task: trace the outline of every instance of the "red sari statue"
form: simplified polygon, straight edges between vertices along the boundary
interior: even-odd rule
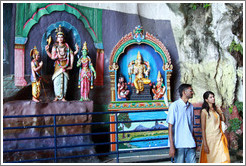
[[[78,88],[82,89],[81,90],[81,96],[80,101],[89,101],[89,95],[90,89],[94,88],[93,87],[93,73],[94,75],[94,79],[96,79],[96,73],[90,58],[91,57],[87,56],[88,53],[87,44],[88,43],[84,42],[83,47],[81,53],[82,51],[82,56],[77,62],[77,67],[80,67],[79,75]]]

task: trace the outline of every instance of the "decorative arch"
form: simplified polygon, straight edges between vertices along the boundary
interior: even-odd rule
[[[93,29],[90,25],[89,21],[88,20],[79,10],[72,6],[66,3],[62,4],[50,4],[42,8],[41,8],[34,13],[31,18],[26,21],[23,27],[23,36],[26,37],[27,37],[31,29],[39,20],[42,16],[49,14],[56,11],[64,11],[74,15],[75,16],[84,23],[85,27],[88,31],[92,37],[94,42],[97,43],[98,41],[98,37]]]
[[[111,53],[109,63],[109,71],[111,82],[111,102],[118,101],[117,96],[117,83],[118,75],[121,74],[125,79],[127,83],[129,81],[128,74],[128,67],[129,61],[132,61],[134,57],[133,54],[136,55],[136,50],[141,49],[145,48],[143,49],[147,51],[142,56],[149,60],[151,67],[151,65],[155,66],[152,71],[153,71],[152,75],[148,78],[153,82],[156,82],[157,75],[159,70],[164,79],[164,85],[167,87],[166,92],[167,90],[168,101],[171,101],[170,84],[170,79],[173,67],[171,61],[170,55],[167,49],[161,41],[148,32],[144,36],[143,32],[142,27],[138,26],[133,31],[121,38],[114,48]],[[153,53],[150,53],[152,49]]]
[[[172,71],[172,67],[171,60],[169,53],[164,44],[152,35],[147,32],[146,31],[146,35],[143,35],[143,28],[139,25],[130,33],[121,38],[120,40],[112,50],[109,62],[110,87],[111,101],[108,107],[108,111],[123,111],[130,110],[128,111],[137,110],[139,111],[144,110],[163,110],[168,108],[171,101],[171,90],[170,79]],[[139,52],[142,57],[142,62],[152,73],[148,75],[148,83],[144,86],[144,79],[141,80],[145,89],[140,93],[136,93],[136,87],[134,87],[134,83],[138,82],[140,80],[136,80],[136,74],[132,80],[132,73],[136,73],[135,72],[135,69],[139,69],[135,62]],[[152,90],[156,88],[151,85],[156,85],[159,72],[163,79],[162,82],[162,87],[164,84],[165,90],[165,95],[161,98],[155,99],[152,94]],[[124,88],[130,90],[127,92],[122,92],[119,88],[124,84],[119,80],[120,76],[125,78]],[[128,94],[128,98],[119,98],[118,96],[123,93]],[[115,116],[110,114],[110,122],[115,122]],[[113,123],[110,127],[110,132],[115,132],[115,127]],[[115,142],[116,136],[112,134],[110,138],[111,142]],[[139,76],[146,75],[143,72],[143,68],[141,66],[140,72],[142,72]],[[117,147],[112,144],[111,151],[115,151]],[[132,116],[147,116],[140,113],[137,115]],[[135,65],[131,64],[135,63]],[[134,72],[130,72],[133,70]],[[159,88],[159,92],[161,91]]]
[[[16,3],[16,18],[15,39],[15,86],[26,86],[27,84],[24,78],[25,58],[25,45],[28,39],[28,35],[32,27],[39,22],[39,19],[43,16],[51,13],[57,11],[63,11],[73,15],[79,20],[83,22],[85,27],[88,31],[92,38],[95,46],[97,50],[96,71],[99,75],[95,81],[95,85],[103,85],[103,73],[104,63],[104,51],[102,39],[102,9],[96,9],[82,6],[74,4],[60,3],[50,3],[52,4],[46,3]]]
[[[152,47],[161,57],[164,63],[165,63],[166,65],[167,63],[171,70],[172,67],[170,55],[168,51],[162,42],[149,33],[147,32],[146,31],[145,39],[140,40],[142,41],[137,41],[137,39],[134,39],[132,32],[121,38],[121,39],[116,45],[111,53],[109,65],[110,65],[109,68],[111,71],[112,69],[114,70],[116,64],[116,69],[117,67],[117,66],[119,58],[128,46],[135,44],[146,44]]]

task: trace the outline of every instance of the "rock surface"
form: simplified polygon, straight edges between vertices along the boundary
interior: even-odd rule
[[[56,136],[57,134],[56,142],[58,147],[65,146],[74,146],[84,144],[93,143],[90,136],[78,136],[62,137],[62,135],[70,135],[86,133],[91,133],[91,125],[75,125],[81,123],[88,123],[92,122],[92,115],[76,115],[58,116],[62,114],[81,113],[86,113],[93,112],[93,102],[81,102],[77,101],[65,102],[37,103],[30,101],[21,101],[8,102],[4,104],[3,109],[3,115],[8,116],[15,115],[13,116],[24,115],[40,115],[39,117],[10,118],[3,118],[3,127],[26,127],[26,129],[19,129],[3,130],[3,139],[12,139],[28,137],[51,137],[51,138],[19,140],[9,141],[3,141],[3,150],[17,150],[21,149],[42,148],[51,148],[55,146],[54,135],[54,116],[49,116],[43,117],[42,115],[47,114],[57,114],[56,119],[56,125],[72,124],[72,126],[56,126]],[[54,149],[48,149],[46,150],[41,150],[35,151],[35,150],[19,152],[14,152],[4,153],[4,162],[14,161],[29,160],[37,158],[54,158]],[[90,146],[80,146],[82,147],[64,148],[57,148],[57,157],[60,157],[74,155],[80,155],[91,154],[95,153],[94,147]],[[47,127],[30,128],[26,126],[45,126]],[[59,162],[68,162],[68,160],[59,160]],[[80,161],[85,162],[82,157]],[[44,161],[47,162],[53,162],[52,161]],[[73,162],[72,160],[69,162]]]

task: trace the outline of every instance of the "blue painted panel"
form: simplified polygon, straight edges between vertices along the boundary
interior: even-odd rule
[[[25,37],[15,37],[15,44],[22,44],[22,45],[26,44],[27,40],[27,38]]]
[[[128,69],[128,65],[132,60],[136,60],[138,51],[140,51],[140,53],[144,61],[149,61],[151,70],[150,68],[149,78],[151,81],[156,83],[157,75],[158,75],[158,71],[160,71],[163,78],[165,81],[165,73],[162,68],[163,64],[163,61],[160,55],[150,46],[146,44],[139,44],[141,45],[133,44],[135,45],[130,45],[130,46],[126,48],[125,52],[120,56],[118,61],[119,65],[119,69],[117,74],[122,74],[125,78],[128,83],[129,81]],[[133,79],[134,81],[134,76]]]
[[[168,145],[168,134],[167,129],[168,131],[168,125],[166,121],[167,120],[159,120],[162,119],[166,119],[167,115],[167,111],[162,110],[164,111],[162,112],[141,112],[129,113],[129,118],[131,121],[142,120],[153,120],[155,121],[143,122],[139,122],[131,123],[130,127],[128,129],[126,126],[122,127],[123,123],[118,126],[118,130],[121,131],[129,131],[142,130],[144,131],[142,132],[138,133],[140,132],[125,133],[125,137],[124,139],[122,134],[117,135],[120,136],[118,137],[119,141],[123,141],[127,140],[125,138],[130,141],[143,140],[149,140],[149,141],[146,141],[132,142],[128,144],[124,144],[124,145],[120,144],[119,149],[131,149],[148,148],[163,147],[167,147]],[[163,129],[160,131],[145,131],[143,130],[149,130],[151,129]],[[151,140],[148,139],[158,139],[161,138],[160,140]]]

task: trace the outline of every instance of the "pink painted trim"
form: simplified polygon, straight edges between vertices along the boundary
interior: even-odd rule
[[[14,68],[15,82],[15,86],[26,86],[27,84],[27,83],[24,77],[24,70],[25,66],[24,68],[25,60],[24,61],[25,54],[24,56],[25,51],[24,48],[15,48],[14,52],[15,56],[14,54],[15,65]]]
[[[25,29],[26,25],[30,22],[39,11],[46,9],[51,6],[54,5],[64,5],[62,4],[57,4],[53,3],[55,4],[50,4],[43,8],[37,9],[39,10],[35,12],[30,19],[29,18],[25,24],[24,23],[23,29]],[[88,20],[87,19],[79,10],[72,6],[65,3],[65,5],[66,5],[74,9],[79,12],[82,17],[86,20],[88,24],[90,29],[91,29],[97,39],[97,36],[95,32],[91,27]]]

